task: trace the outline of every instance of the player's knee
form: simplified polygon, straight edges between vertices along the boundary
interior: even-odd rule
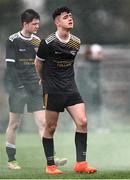
[[[8,129],[9,129],[13,131],[16,131],[14,130],[18,129],[19,125],[19,122],[16,122],[12,124],[9,124]]]
[[[45,127],[45,122],[41,120],[42,121],[37,122],[37,125],[39,130],[43,130]]]
[[[56,129],[56,125],[52,125],[49,127],[49,131],[51,135],[53,135]]]
[[[87,119],[83,117],[84,118],[80,118],[77,124],[77,128],[81,130],[86,131],[87,127]]]

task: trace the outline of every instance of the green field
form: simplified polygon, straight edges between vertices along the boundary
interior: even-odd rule
[[[5,152],[5,136],[0,134],[0,179],[129,179],[130,177],[130,133],[126,132],[126,133],[122,132],[108,133],[89,133],[88,140],[88,161],[94,166],[98,168],[98,172],[94,174],[78,174],[73,172],[73,164],[75,160],[75,153],[74,140],[73,142],[74,137],[74,133],[66,132],[68,133],[60,132],[55,133],[55,143],[57,154],[57,156],[62,157],[68,157],[68,162],[66,166],[60,168],[66,173],[62,175],[53,176],[51,175],[46,175],[43,170],[46,163],[40,140],[37,134],[18,134],[17,139],[17,159],[22,167],[22,170],[18,170],[12,171],[7,169],[6,165],[7,159]]]

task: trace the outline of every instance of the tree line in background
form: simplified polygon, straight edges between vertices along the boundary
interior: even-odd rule
[[[130,27],[130,0],[74,0],[46,0],[45,7],[39,12],[46,11],[47,15],[51,18],[51,14],[54,9],[58,7],[63,5],[67,6],[71,8],[76,22],[75,24],[75,28],[73,31],[73,33],[80,37],[83,44],[90,43],[94,43],[96,42],[102,44],[116,44],[129,43],[130,41],[129,31]],[[23,4],[22,0],[0,0],[0,15],[1,19],[0,38],[0,42],[6,38],[10,34],[18,30],[20,25],[19,16],[23,8]],[[52,32],[52,21],[51,19],[43,25],[40,32],[43,36],[48,34]]]

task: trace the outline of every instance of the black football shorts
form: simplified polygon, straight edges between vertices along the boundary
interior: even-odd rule
[[[19,88],[21,89],[17,88],[16,90],[16,88],[11,91],[10,90],[9,99],[9,104],[10,112],[17,113],[22,113],[24,112],[24,108],[26,104],[27,106],[27,111],[29,112],[33,112],[43,110],[43,98],[41,86],[40,87],[37,83],[36,85],[30,86],[26,86],[23,88]]]
[[[61,93],[54,93],[44,94],[43,100],[44,100],[45,109],[48,110],[58,112],[63,112],[65,108],[68,108],[66,107],[74,105],[76,104],[83,103],[83,101],[79,93],[77,92],[72,93],[67,94]]]

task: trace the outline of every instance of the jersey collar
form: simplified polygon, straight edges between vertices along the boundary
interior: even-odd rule
[[[69,33],[69,36],[67,40],[64,40],[60,38],[57,31],[56,32],[55,34],[58,40],[63,43],[68,43],[70,40],[71,35]]]
[[[31,37],[27,37],[23,36],[19,31],[18,34],[19,35],[21,39],[26,40],[32,40],[33,36],[33,35],[32,33]]]

